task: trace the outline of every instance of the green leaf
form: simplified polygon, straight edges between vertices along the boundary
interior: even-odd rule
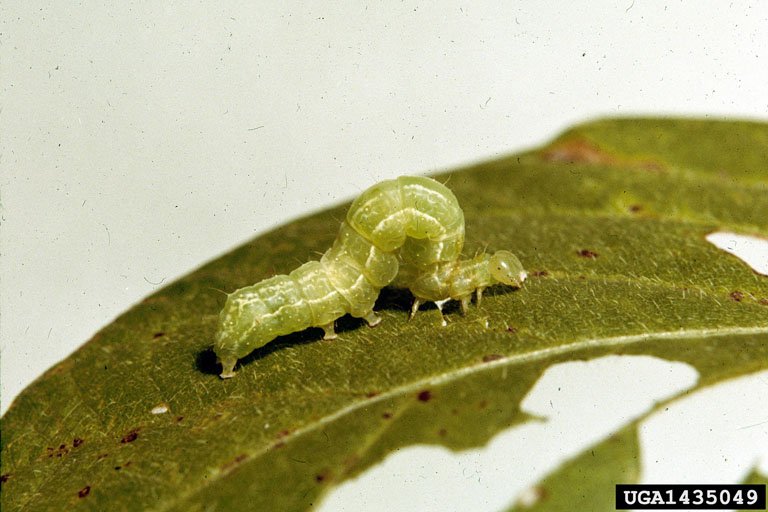
[[[744,481],[743,484],[752,484],[768,486],[768,476],[761,474],[755,469],[750,474]]]
[[[520,503],[510,510],[515,511],[525,510],[534,512],[542,510],[555,512],[580,510],[585,511],[615,510],[615,484],[636,482],[640,474],[640,467],[637,455],[639,446],[635,422],[624,428],[586,451],[575,459],[567,462],[554,474],[542,480],[540,484],[529,490],[525,497],[529,501]]]
[[[517,253],[531,275],[521,290],[495,289],[464,318],[452,310],[447,328],[440,328],[436,311],[425,311],[407,323],[408,296],[395,290],[385,291],[379,303],[385,321],[374,330],[346,317],[338,322],[339,338],[328,343],[316,328],[280,338],[242,361],[233,380],[220,381],[210,347],[223,297],[217,289],[230,291],[277,273],[285,273],[330,246],[346,206],[304,218],[265,235],[216,260],[142,301],[25,390],[2,419],[2,510],[65,510],[75,505],[86,510],[307,510],[335,485],[358,474],[398,448],[416,443],[440,444],[455,450],[481,445],[501,430],[532,419],[519,410],[520,401],[546,368],[558,362],[617,354],[646,354],[689,363],[701,373],[698,388],[768,367],[768,279],[703,239],[717,228],[768,236],[768,123],[655,119],[602,120],[573,129],[546,147],[441,176],[466,210],[467,251],[509,249]],[[625,455],[614,461],[605,456],[593,462],[609,475],[629,471],[637,450],[634,430],[619,431]],[[549,496],[561,501],[572,488],[570,462],[548,478]],[[599,455],[610,440],[595,447]]]

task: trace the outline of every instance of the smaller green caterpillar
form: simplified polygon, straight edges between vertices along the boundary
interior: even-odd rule
[[[287,275],[278,275],[230,293],[220,315],[214,349],[222,368],[221,378],[232,378],[236,361],[278,336],[317,326],[324,328],[326,340],[335,338],[334,321],[345,314],[364,319],[371,327],[382,321],[372,310],[381,289],[390,284],[410,290],[415,298],[411,313],[413,317],[421,303],[432,300],[441,308],[442,302],[453,299],[461,302],[462,312],[466,312],[474,291],[479,305],[484,289],[497,283],[519,287],[526,278],[526,273],[517,257],[509,251],[499,251],[491,255],[483,254],[467,260],[460,259],[464,241],[464,215],[454,194],[445,186],[430,178],[402,176],[370,187],[353,202],[331,248],[317,261],[309,261]]]

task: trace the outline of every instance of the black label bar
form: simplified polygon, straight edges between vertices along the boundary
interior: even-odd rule
[[[766,510],[766,484],[760,484],[650,484],[646,485],[630,484],[616,484],[616,510],[634,509],[639,510],[674,510],[678,509],[701,510],[733,509],[748,510]]]

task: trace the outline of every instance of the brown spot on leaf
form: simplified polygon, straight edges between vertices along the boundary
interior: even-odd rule
[[[243,453],[238,455],[232,460],[224,464],[221,468],[221,472],[228,472],[232,470],[244,461],[249,458],[248,454]]]
[[[587,140],[574,138],[557,142],[553,145],[543,151],[541,155],[544,161],[566,163],[581,163],[594,165],[599,164],[611,165],[617,163],[617,159],[612,155],[600,149],[598,146]]]
[[[500,354],[487,354],[489,355],[484,355],[482,359],[483,362],[486,363],[498,360],[503,358],[504,357]]]
[[[54,457],[61,458],[68,453],[69,453],[69,449],[66,444],[60,444],[57,448],[49,447],[46,448],[46,453],[48,458],[52,458]]]
[[[483,409],[487,408],[488,404],[488,401],[486,400],[481,400],[478,404],[478,408],[482,410]]]
[[[579,251],[577,251],[577,254],[581,257],[589,259],[596,259],[599,255],[595,252],[588,249],[583,249]]]
[[[86,486],[84,487],[78,491],[78,496],[79,498],[83,498],[89,495],[90,493],[91,488],[90,486]]]
[[[550,273],[546,270],[536,270],[538,271],[533,271],[530,275],[533,277],[547,277],[549,274]]]
[[[47,376],[51,376],[60,374],[64,373],[68,371],[72,368],[74,364],[72,360],[67,359],[46,371],[44,375]]]
[[[391,419],[392,417],[392,413],[388,412],[384,412],[382,415],[382,418],[385,419]]]
[[[184,416],[177,416],[175,419],[175,420],[177,423],[182,421],[184,418]]]
[[[84,442],[84,440],[80,438],[74,438],[73,441],[73,447],[77,448],[77,447],[81,446]]]
[[[447,435],[447,431],[445,428],[441,428],[440,430],[439,428],[438,434],[440,437],[444,437]]]
[[[381,393],[378,391],[371,391],[365,394],[367,395],[364,395],[368,398],[373,398],[379,395]]]
[[[0,484],[4,483],[8,481],[11,475],[10,473],[6,473],[1,475],[0,476]]]
[[[426,402],[427,402],[432,399],[432,394],[430,390],[422,390],[417,396],[419,401]]]
[[[278,432],[278,438],[284,438],[291,434],[293,432],[289,429],[285,429]]]
[[[131,443],[137,439],[139,434],[139,428],[134,428],[122,437],[120,442],[123,444]]]
[[[733,301],[737,302],[741,302],[744,298],[744,293],[740,291],[737,290],[730,293],[730,297]]]
[[[768,306],[768,298],[762,298],[758,301],[759,303],[759,304]]]
[[[358,465],[360,459],[357,454],[352,454],[346,457],[343,462],[344,468],[344,473],[348,474],[353,469]]]
[[[542,159],[549,162],[576,164],[632,167],[653,172],[659,172],[664,170],[664,165],[660,162],[642,157],[613,154],[600,147],[593,142],[583,138],[571,138],[566,140],[557,141],[548,148],[544,149],[540,154]]]
[[[157,332],[153,334],[153,339],[157,339],[162,337],[166,335],[165,334],[164,332]]]
[[[326,469],[324,469],[319,473],[315,475],[315,481],[318,483],[322,483],[327,481],[331,479],[331,474],[330,470]]]
[[[97,460],[101,460],[109,456],[108,455],[107,453],[102,453],[97,456]]]
[[[517,333],[518,329],[512,326],[508,326],[506,329],[506,332],[514,334],[515,333]]]
[[[656,172],[660,172],[664,170],[664,165],[660,162],[652,160],[637,160],[636,165],[640,168],[649,171]]]
[[[642,205],[638,204],[633,204],[628,207],[629,212],[633,213],[637,213],[641,211],[642,211],[643,208]]]

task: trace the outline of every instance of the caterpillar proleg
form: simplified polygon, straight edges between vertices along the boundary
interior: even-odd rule
[[[372,309],[381,289],[390,284],[409,289],[415,297],[411,315],[415,314],[421,302],[432,301],[439,305],[446,300],[459,300],[464,313],[475,291],[479,303],[485,288],[497,282],[519,287],[527,276],[518,258],[509,251],[499,251],[492,255],[484,254],[465,260],[460,259],[464,241],[464,215],[454,194],[445,186],[430,178],[404,176],[376,184],[363,192],[352,204],[333,244],[319,260],[305,263],[287,275],[278,275],[230,293],[220,314],[214,349],[222,368],[221,378],[233,377],[236,361],[278,336],[316,326],[324,329],[326,339],[335,338],[334,321],[345,314],[364,319],[372,327],[381,321]]]

